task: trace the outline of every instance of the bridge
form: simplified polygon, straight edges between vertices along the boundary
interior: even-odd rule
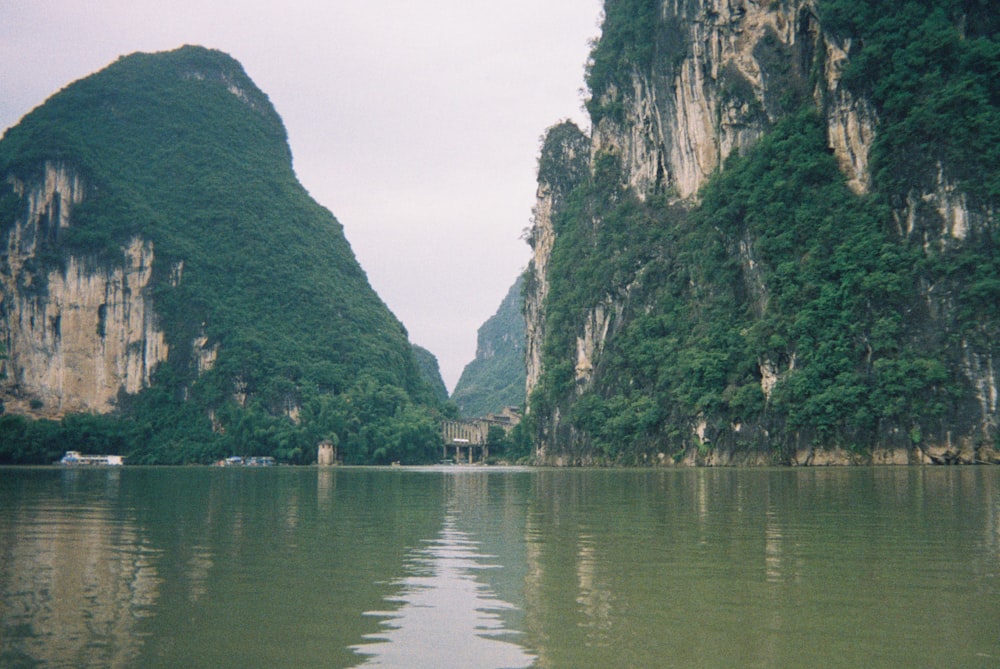
[[[488,447],[487,443],[488,425],[484,421],[475,420],[471,421],[444,421],[442,427],[443,447],[442,460],[448,460],[451,456],[448,450],[453,449],[455,463],[467,460],[470,465],[478,458],[483,463],[488,457]]]
[[[489,414],[484,418],[460,421],[444,421],[442,425],[442,437],[443,445],[442,460],[448,460],[452,458],[454,462],[485,462],[489,456],[488,436],[490,427],[498,426],[508,433],[520,420],[520,412],[514,408],[507,408],[500,414]]]

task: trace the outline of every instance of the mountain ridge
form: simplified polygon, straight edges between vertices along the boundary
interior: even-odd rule
[[[126,430],[127,451],[138,461],[207,460],[251,447],[297,461],[309,460],[320,438],[337,438],[348,461],[427,458],[435,438],[434,418],[443,410],[417,364],[405,330],[371,288],[335,217],[310,198],[293,173],[287,134],[276,111],[235,60],[219,51],[188,46],[168,52],[129,55],[57,92],[5,133],[0,149],[4,191],[0,197],[0,227],[7,242],[1,268],[7,377],[0,383],[5,406],[22,414],[54,419],[81,411],[121,419],[104,421],[108,431]],[[362,410],[390,432],[382,444],[349,421]],[[86,386],[101,378],[100,392]],[[360,397],[373,406],[360,409]]]

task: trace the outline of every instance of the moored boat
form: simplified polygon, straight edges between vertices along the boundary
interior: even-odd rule
[[[57,464],[66,465],[105,466],[123,466],[125,461],[125,456],[117,455],[86,455],[76,451],[67,451]]]
[[[230,467],[234,466],[253,467],[261,467],[274,466],[276,463],[276,458],[269,456],[251,456],[247,457],[237,456],[232,456],[216,463],[216,465]]]

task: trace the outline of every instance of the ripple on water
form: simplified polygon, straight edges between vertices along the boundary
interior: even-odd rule
[[[476,571],[500,567],[486,562],[492,557],[480,553],[478,543],[454,527],[454,521],[449,518],[439,536],[414,554],[407,566],[410,574],[398,582],[398,593],[388,598],[386,602],[400,606],[390,611],[368,611],[366,615],[382,618],[383,631],[366,637],[367,642],[353,647],[356,652],[367,657],[359,666],[370,667],[408,667],[417,668],[476,667],[519,668],[531,666],[537,658],[509,638],[514,635],[504,627],[502,612],[515,608],[494,595],[488,586],[476,580]]]

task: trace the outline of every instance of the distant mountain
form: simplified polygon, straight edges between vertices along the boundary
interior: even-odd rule
[[[452,395],[452,399],[458,406],[463,416],[470,417],[484,416],[489,413],[498,413],[506,406],[522,406],[525,396],[525,324],[522,312],[522,280],[518,279],[508,292],[497,311],[478,331],[476,358],[465,367]]]
[[[371,288],[336,219],[308,195],[295,176],[284,125],[265,94],[254,85],[238,62],[221,52],[189,46],[171,52],[127,55],[98,73],[65,87],[3,135],[0,149],[0,340],[7,345],[0,394],[7,413],[2,426],[44,457],[86,438],[95,447],[111,444],[139,462],[207,461],[233,453],[271,454],[293,461],[310,461],[320,438],[333,439],[347,462],[421,461],[436,452],[435,419],[442,405],[421,372],[402,325]],[[15,460],[24,453],[0,452],[0,460]],[[57,421],[34,424],[15,415]]]

